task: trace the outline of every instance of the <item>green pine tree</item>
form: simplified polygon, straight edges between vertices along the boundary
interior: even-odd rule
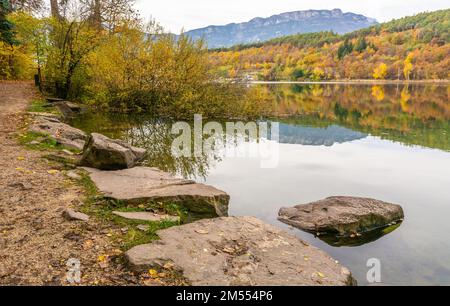
[[[12,10],[11,4],[10,4],[9,0],[0,0],[0,41],[10,45],[14,45],[18,43],[16,39],[15,40],[14,26],[11,22],[7,20],[7,16]]]

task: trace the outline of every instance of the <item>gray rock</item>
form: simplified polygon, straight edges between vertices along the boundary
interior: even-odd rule
[[[296,285],[353,285],[354,281],[349,270],[341,265],[324,252],[283,231],[252,217],[232,217],[204,220],[198,221],[190,224],[158,231],[159,241],[150,244],[138,246],[126,252],[126,258],[131,268],[136,271],[140,271],[150,268],[162,268],[169,265],[182,274],[193,286],[232,286],[250,285],[255,286]]]
[[[137,228],[138,229],[141,231],[146,232],[150,229],[150,226],[148,225],[138,225]]]
[[[50,103],[55,103],[64,101],[64,99],[58,98],[49,97],[45,99]]]
[[[149,212],[122,212],[114,211],[113,214],[120,217],[131,220],[143,221],[154,222],[158,222],[167,220],[168,221],[178,222],[181,219],[177,216],[165,215],[161,215]]]
[[[190,180],[180,179],[155,168],[139,167],[116,171],[102,171],[91,168],[84,168],[89,174],[91,179],[104,196],[118,200],[128,204],[156,203],[160,202],[165,203],[175,203],[180,205],[187,209],[190,213],[207,217],[227,216],[228,212],[228,206],[230,197],[226,193],[211,186],[196,183]]]
[[[44,112],[28,112],[27,114],[34,117],[41,117],[54,118],[58,119],[61,117],[57,114]]]
[[[89,221],[90,217],[88,215],[78,212],[77,212],[72,209],[68,209],[70,208],[63,210],[63,217],[70,221],[82,221],[86,222]]]
[[[299,205],[292,208],[282,208],[279,212],[279,219],[280,221],[306,231],[314,233],[348,236],[371,231],[388,225],[394,222],[402,221],[404,218],[404,213],[401,206],[367,198],[345,197],[332,197],[319,201],[303,205]]]
[[[53,105],[57,107],[64,117],[69,117],[73,116],[77,114],[84,113],[87,109],[87,107],[83,105],[77,103],[66,101],[59,101],[53,104]]]
[[[82,179],[81,175],[80,175],[76,172],[72,170],[73,171],[68,171],[66,174],[66,176],[74,180],[80,180]]]
[[[66,149],[65,149],[61,151],[67,155],[71,156],[76,155],[74,153]]]
[[[60,144],[66,147],[78,150],[82,150],[86,142],[87,136],[83,131],[79,130],[61,122],[57,118],[41,117],[36,117],[35,121],[30,127],[30,131],[37,133],[42,133],[50,136],[56,140]]]
[[[104,170],[119,170],[133,167],[146,156],[146,150],[139,148],[133,147],[126,143],[119,140],[111,139],[103,135],[95,133],[92,133],[84,149],[84,152],[80,164],[83,166]]]

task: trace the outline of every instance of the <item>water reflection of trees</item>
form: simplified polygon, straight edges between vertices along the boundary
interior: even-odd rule
[[[151,115],[140,115],[109,113],[89,113],[73,119],[71,123],[75,126],[89,133],[95,132],[100,133],[112,138],[124,140],[134,146],[142,147],[147,149],[147,157],[144,163],[147,166],[156,167],[169,172],[180,175],[186,178],[206,178],[208,172],[217,162],[221,161],[225,153],[225,147],[236,147],[245,142],[249,143],[256,142],[255,135],[246,130],[242,131],[238,130],[234,131],[233,137],[227,137],[225,123],[218,123],[222,127],[222,131],[216,131],[203,135],[204,145],[208,139],[212,146],[212,150],[203,150],[198,154],[194,154],[194,138],[191,134],[191,157],[175,156],[172,153],[172,145],[174,141],[179,135],[171,134],[173,121],[161,119],[158,119]],[[194,131],[193,123],[190,123],[191,131]]]
[[[172,141],[178,136],[171,133],[171,129],[172,125],[170,121],[152,118],[152,116],[123,114],[102,114],[96,113],[77,118],[71,123],[87,132],[98,132],[113,138],[121,139],[135,146],[146,148],[148,151],[148,156],[145,162],[145,166],[157,167],[165,171],[180,175],[186,178],[205,178],[210,168],[221,159],[220,152],[216,151],[208,152],[204,152],[200,155],[189,157],[173,157],[171,150]]]
[[[444,86],[401,85],[379,86],[374,90],[372,86],[360,85],[302,85],[284,86],[277,85],[257,87],[260,97],[270,102],[272,108],[271,113],[282,118],[282,122],[294,127],[295,133],[290,130],[285,133],[286,142],[293,143],[301,142],[306,138],[307,143],[317,143],[317,135],[313,134],[312,141],[305,136],[305,127],[317,127],[328,131],[330,126],[339,125],[362,133],[375,135],[379,137],[412,145],[418,145],[450,151],[450,87]],[[189,178],[205,178],[211,168],[223,158],[223,150],[212,150],[193,157],[173,157],[171,150],[173,140],[178,136],[171,133],[172,122],[149,115],[142,115],[107,113],[89,113],[72,120],[72,124],[88,132],[98,132],[113,138],[122,139],[134,145],[147,148],[148,152],[147,164]],[[245,136],[239,142],[226,144],[237,146]],[[223,143],[225,139],[217,139],[218,143]],[[332,142],[324,139],[324,143]],[[288,137],[294,137],[295,141]]]
[[[257,89],[262,92],[265,99],[275,101],[272,112],[276,116],[287,118],[299,117],[295,119],[291,119],[287,121],[303,124],[307,122],[314,126],[322,126],[326,124],[339,124],[356,130],[407,144],[450,150],[450,102],[450,86],[434,84],[428,85],[417,84],[379,85],[316,85],[296,85],[282,85],[262,86]]]

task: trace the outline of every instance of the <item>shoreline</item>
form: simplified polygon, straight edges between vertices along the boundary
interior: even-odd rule
[[[253,84],[257,85],[262,84],[297,84],[312,85],[316,84],[321,85],[331,84],[340,85],[397,85],[420,84],[425,84],[446,85],[450,85],[450,80],[409,80],[411,81],[403,80],[333,80],[329,81],[251,81],[247,84]]]

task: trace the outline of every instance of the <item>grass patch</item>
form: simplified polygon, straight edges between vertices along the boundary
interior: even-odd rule
[[[30,131],[19,135],[19,142],[23,145],[30,149],[39,150],[57,150],[61,151],[65,148],[56,141],[56,140],[45,134],[41,133],[31,132]]]
[[[121,211],[125,212],[138,211],[145,211],[149,209],[128,207],[120,201],[116,201],[100,196],[98,191],[95,185],[86,173],[81,174],[82,179],[79,182],[86,192],[86,197],[83,205],[81,209],[82,212],[92,216],[103,222],[113,223],[117,228],[128,229],[123,233],[112,237],[120,246],[123,251],[126,251],[137,245],[146,244],[159,239],[156,233],[157,231],[175,226],[180,225],[180,222],[167,221],[155,222],[150,222],[130,220],[114,215],[112,211]],[[146,231],[143,231],[137,228],[140,225],[146,225],[150,228]]]
[[[30,112],[41,113],[46,113],[59,114],[58,110],[52,105],[50,104],[45,100],[40,99],[36,99],[35,101],[34,99],[28,108],[29,113]]]
[[[54,165],[53,169],[54,168],[59,168],[59,170],[72,170],[76,168],[77,166],[77,160],[74,158],[56,155],[54,154],[48,154],[43,156],[42,157],[42,158],[47,160],[50,165]]]
[[[71,152],[78,155],[81,151],[63,146],[63,145],[59,144],[57,140],[48,135],[43,133],[38,133],[29,131],[25,133],[18,136],[19,143],[29,149],[43,151],[61,151],[66,150]]]
[[[119,201],[109,200],[117,207],[116,211],[125,212],[152,212],[160,214],[164,214],[176,216],[180,216],[180,220],[185,220],[188,214],[188,210],[174,203],[150,202],[146,202],[139,205],[134,204],[129,206]]]

